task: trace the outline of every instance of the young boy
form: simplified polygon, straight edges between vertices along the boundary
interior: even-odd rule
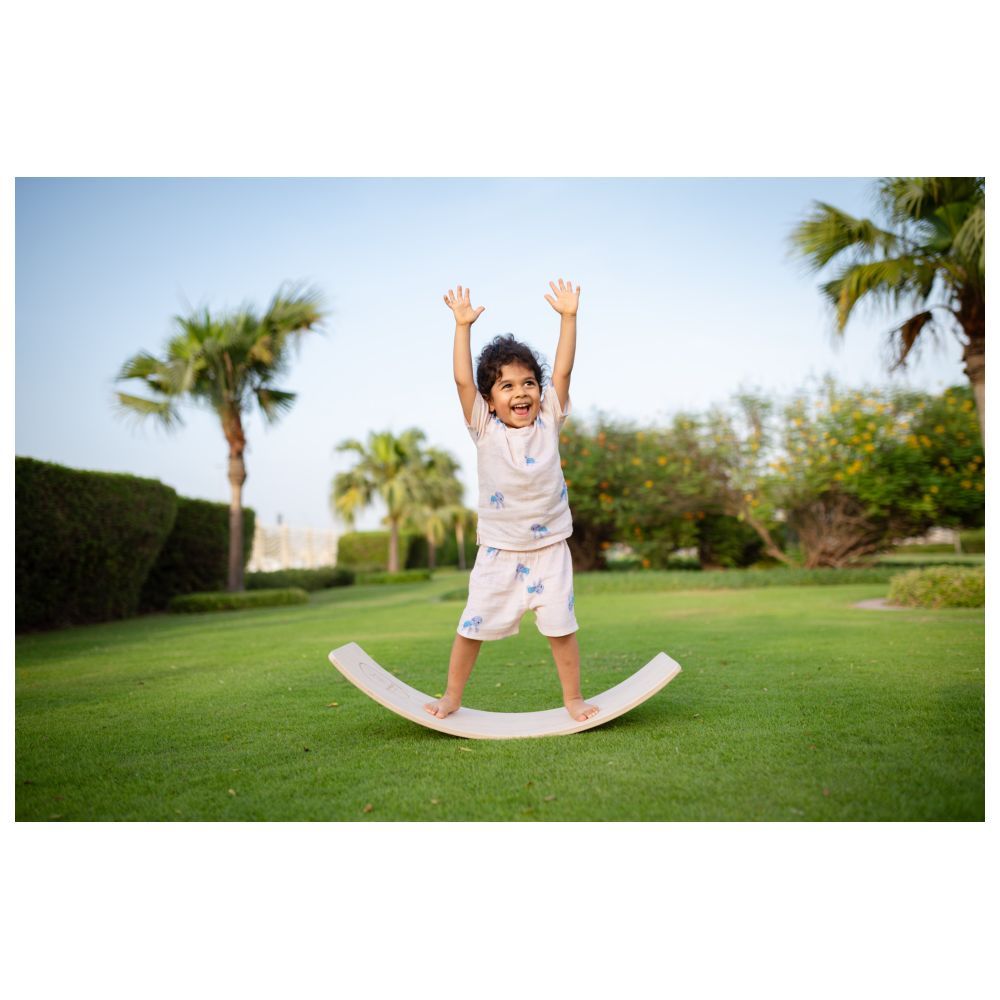
[[[559,454],[559,431],[568,414],[570,378],[575,356],[577,313],[580,289],[561,279],[544,298],[561,315],[560,334],[550,385],[544,388],[542,366],[534,352],[511,336],[495,338],[480,355],[474,376],[470,345],[471,326],[485,309],[471,307],[469,291],[460,286],[443,297],[455,315],[454,374],[466,424],[477,446],[479,490],[477,543],[481,546],[469,582],[469,596],[451,652],[446,690],[443,697],[424,708],[440,719],[459,709],[464,688],[483,642],[517,634],[521,617],[528,610],[534,610],[539,631],[549,639],[563,692],[564,705],[573,719],[584,722],[600,710],[582,699],[570,552],[565,539],[572,534],[572,522]]]

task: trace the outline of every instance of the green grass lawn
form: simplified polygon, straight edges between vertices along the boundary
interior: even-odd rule
[[[681,664],[684,672],[651,700],[605,726],[572,736],[532,740],[466,741],[421,728],[385,710],[344,680],[326,658],[330,648],[358,641],[377,661],[420,690],[440,693],[461,604],[440,598],[462,586],[464,576],[443,571],[430,583],[341,588],[313,593],[309,605],[200,615],[154,616],[17,638],[16,672],[16,819],[21,820],[354,820],[982,820],[984,816],[984,616],[982,610],[864,612],[851,605],[886,593],[885,583],[705,590],[628,589],[608,576],[580,575],[577,600],[585,695],[592,696],[624,679],[663,649]],[[464,698],[468,706],[503,711],[546,709],[561,703],[548,645],[527,615],[520,636],[485,646]]]

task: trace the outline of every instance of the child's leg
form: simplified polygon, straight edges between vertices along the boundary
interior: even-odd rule
[[[584,721],[596,714],[600,709],[596,706],[588,704],[583,700],[580,683],[580,664],[578,643],[575,632],[564,636],[548,637],[563,691],[564,704],[571,717],[578,721]]]
[[[442,698],[424,706],[426,711],[439,718],[444,718],[459,708],[461,704],[462,693],[471,673],[482,644],[482,640],[474,640],[458,634],[455,638],[450,659],[446,691]]]

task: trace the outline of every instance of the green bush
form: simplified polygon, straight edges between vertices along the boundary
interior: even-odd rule
[[[710,513],[696,522],[700,565],[707,567],[747,567],[758,561],[764,549],[763,540],[749,525],[731,516]],[[674,568],[674,561],[671,557],[665,568]]]
[[[294,605],[308,602],[309,598],[305,590],[298,588],[279,589],[233,592],[212,592],[188,594],[175,597],[169,603],[169,611],[179,613],[193,613],[234,610],[272,606]]]
[[[960,532],[960,539],[963,552],[973,554],[981,554],[985,553],[985,528],[979,528]]]
[[[357,576],[358,585],[377,584],[410,583],[432,580],[432,572],[427,569],[408,569],[393,573],[385,572],[364,573]]]
[[[985,569],[941,566],[910,571],[894,576],[890,581],[888,601],[894,604],[930,608],[985,607]]]
[[[174,596],[198,592],[224,590],[228,582],[230,508],[227,504],[183,497],[178,497],[177,516],[171,531],[143,586],[139,609],[146,611],[163,610]],[[243,563],[245,567],[251,553],[254,534],[255,514],[251,508],[243,508]]]
[[[169,536],[177,515],[178,497],[173,489],[155,480],[127,475],[85,471],[23,457],[15,458],[15,621],[17,630],[48,628],[104,621],[129,616],[137,612],[144,581]]]
[[[337,560],[338,565],[356,570],[360,567],[376,566],[383,570],[388,566],[389,556],[390,531],[368,531],[364,532],[347,532],[338,539]],[[408,566],[411,549],[417,539],[423,542],[422,536],[400,532],[399,538],[399,564],[404,567]]]
[[[310,591],[352,585],[355,580],[355,571],[342,567],[322,567],[313,569],[290,569],[267,572],[248,573],[245,577],[246,590],[254,590],[295,587]]]

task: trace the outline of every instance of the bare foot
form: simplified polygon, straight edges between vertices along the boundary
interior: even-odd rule
[[[565,702],[565,707],[573,719],[577,721],[585,721],[597,714],[599,710],[599,707],[586,703],[581,696],[569,700]]]
[[[437,701],[425,704],[424,709],[432,715],[438,718],[444,718],[451,714],[459,708],[461,704],[461,700],[447,694]]]

